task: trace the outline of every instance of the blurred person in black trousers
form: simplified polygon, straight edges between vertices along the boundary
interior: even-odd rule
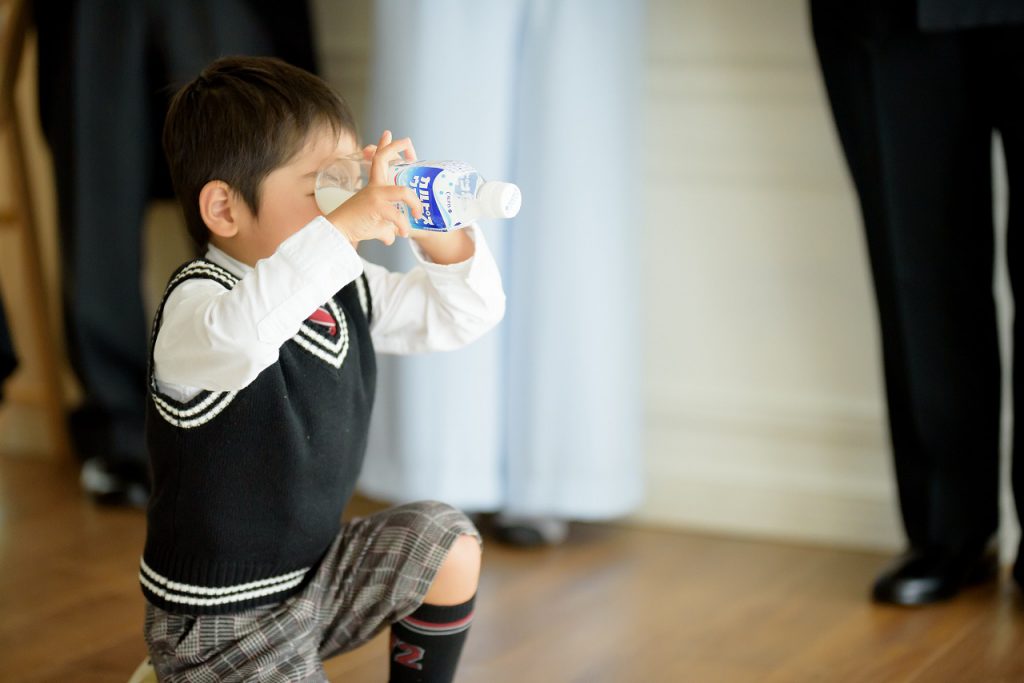
[[[810,0],[812,26],[823,75],[842,146],[860,200],[879,312],[891,438],[901,510],[910,548],[876,579],[872,597],[881,603],[925,604],[952,597],[967,585],[997,576],[993,541],[998,528],[999,450],[1001,375],[993,285],[994,240],[991,149],[993,130],[1001,135],[1007,163],[1011,200],[1024,191],[1020,166],[1024,161],[1024,3],[1017,0],[904,0],[856,2]],[[1008,268],[1015,291],[1024,283],[1024,239],[1021,208],[1011,201],[1008,227]],[[1019,517],[1024,510],[1024,438],[1015,438],[1013,481]],[[1014,404],[1017,415],[1024,415],[1024,362],[1017,361],[1014,373]],[[1013,329],[1014,354],[1024,353],[1024,329],[1019,317]],[[1013,570],[1017,582],[1024,586],[1024,552]]]
[[[71,437],[82,462],[83,489],[102,502],[143,506],[148,494],[148,468],[143,441],[149,321],[145,318],[141,288],[142,225],[149,199],[174,197],[159,140],[167,105],[176,87],[194,78],[206,64],[221,56],[241,54],[277,56],[312,72],[315,66],[309,7],[305,2],[279,2],[272,0],[34,0],[34,15],[39,37],[39,95],[42,126],[53,155],[59,217],[64,310],[69,357],[84,392],[84,403],[70,415]]]

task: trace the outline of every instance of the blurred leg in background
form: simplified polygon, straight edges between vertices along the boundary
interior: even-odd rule
[[[304,2],[283,4],[258,0],[114,0],[37,0],[34,5],[39,37],[39,88],[41,121],[53,155],[58,204],[66,336],[73,369],[83,389],[84,401],[70,416],[72,443],[83,461],[82,482],[85,490],[103,502],[144,506],[149,490],[143,437],[148,327],[141,293],[143,220],[150,199],[173,197],[160,141],[166,107],[177,86],[192,78],[210,61],[228,54],[278,55],[310,70],[314,67],[309,12]]]
[[[876,601],[918,605],[953,596],[968,583],[993,576],[994,559],[989,546],[998,528],[999,442],[1001,375],[993,285],[994,239],[991,157],[993,130],[1005,130],[1005,93],[1020,93],[1020,55],[999,57],[991,45],[1024,41],[1024,28],[977,28],[974,9],[964,4],[964,15],[929,14],[929,2],[857,3],[811,0],[812,23],[822,71],[843,149],[860,199],[879,312],[891,438],[901,508],[909,549],[873,586]],[[1008,25],[1024,20],[1024,13],[1009,5]],[[1010,274],[1019,269],[1011,252]]]

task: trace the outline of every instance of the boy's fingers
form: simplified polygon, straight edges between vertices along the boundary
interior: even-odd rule
[[[377,184],[386,184],[388,180],[387,168],[390,162],[397,160],[414,161],[417,157],[410,137],[393,140],[390,131],[385,131],[382,135],[377,146],[367,146],[366,151],[373,147],[370,175],[371,181]]]
[[[371,177],[376,184],[387,184],[389,179],[387,172],[388,167],[392,161],[402,161],[401,152],[411,148],[412,144],[410,138],[404,138],[384,145],[378,146],[374,153],[371,165]],[[382,141],[386,138],[382,137]]]
[[[412,143],[411,138],[406,137],[394,141],[379,149],[379,154],[385,156],[388,161],[395,159],[401,158],[402,152],[408,152],[415,159],[415,152]],[[410,158],[407,153],[406,158]]]
[[[392,237],[396,239],[399,237],[407,237],[408,231],[407,223],[404,219],[404,216],[399,216],[390,226],[392,229]]]
[[[397,235],[404,237],[408,235],[410,228],[409,222],[404,212],[396,205],[392,205],[390,210],[384,215],[384,220],[392,233],[392,236]]]
[[[408,146],[405,150],[404,158],[408,161],[417,161],[417,156],[412,143],[411,138],[406,138],[409,142]]]
[[[377,149],[377,145],[370,144],[372,145],[367,145],[363,148],[362,153],[363,159],[367,161],[371,160]]]
[[[396,207],[396,211],[400,214],[398,224],[398,234],[402,237],[408,237],[411,229],[410,225],[403,212]]]
[[[370,182],[378,184],[382,184],[386,183],[387,160],[382,153],[391,141],[391,132],[386,130],[382,134],[373,154],[370,171]]]
[[[379,234],[377,237],[382,243],[389,246],[394,243],[397,229],[397,224],[391,213],[381,217],[382,219],[378,226]]]
[[[419,217],[422,213],[423,209],[422,205],[415,192],[409,188],[400,186],[388,186],[380,190],[380,200],[393,204],[400,202],[408,206],[414,217]]]
[[[371,160],[371,164],[369,174],[369,183],[376,185],[383,185],[386,181],[386,163],[376,151]]]
[[[408,188],[402,188],[404,191],[400,200],[408,206],[413,217],[419,219],[423,213],[423,205],[417,196],[415,192]]]

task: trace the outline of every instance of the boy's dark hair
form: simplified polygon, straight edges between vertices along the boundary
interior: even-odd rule
[[[317,76],[275,58],[259,57],[227,57],[213,62],[197,78],[180,89],[172,99],[163,130],[163,144],[176,194],[183,208],[188,231],[198,247],[204,248],[209,239],[209,232],[199,212],[199,193],[207,183],[215,179],[227,183],[245,202],[255,216],[258,212],[262,180],[271,172],[284,164],[302,149],[310,132],[317,126],[326,126],[337,136],[347,131],[357,138],[357,130],[351,110],[341,97]]]

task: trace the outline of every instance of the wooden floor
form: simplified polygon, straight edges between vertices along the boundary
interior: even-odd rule
[[[973,590],[951,604],[920,610],[875,607],[865,599],[866,587],[886,558],[872,554],[712,538],[699,535],[579,524],[567,546],[542,551],[513,551],[488,542],[476,619],[461,666],[459,681],[491,683],[721,681],[923,681],[1024,681],[1024,601],[1008,581]],[[141,513],[97,508],[79,496],[72,469],[39,462],[0,458],[0,681],[31,683],[43,681],[123,682],[144,655],[141,628],[143,602],[134,577],[145,530]],[[380,639],[325,666],[332,681],[386,681],[385,641]]]

